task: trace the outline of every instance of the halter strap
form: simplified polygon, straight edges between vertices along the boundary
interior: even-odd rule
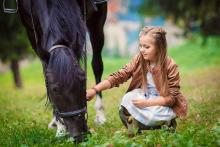
[[[83,114],[86,114],[85,121],[86,119],[86,123],[88,118],[87,106],[85,106],[85,107],[74,111],[66,112],[59,112],[59,111],[55,105],[53,105],[54,110],[54,114],[56,118],[61,124],[65,125],[65,123],[63,119],[64,118],[76,117],[76,116],[80,117],[82,113]]]
[[[108,0],[94,0],[94,3],[96,4],[100,4],[110,1]]]
[[[15,9],[13,8],[6,8],[5,4],[5,0],[3,0],[3,9],[4,13],[10,13],[11,14],[19,12],[18,11],[18,4],[17,0],[16,1],[16,8]]]
[[[57,110],[55,111],[56,115],[62,118],[71,117],[78,116],[82,114],[80,113],[86,113],[87,112],[87,108],[85,105],[85,107],[74,111],[66,112],[60,112]]]
[[[68,49],[68,47],[64,45],[55,45],[53,46],[48,50],[50,54],[54,49],[60,48],[64,48]]]

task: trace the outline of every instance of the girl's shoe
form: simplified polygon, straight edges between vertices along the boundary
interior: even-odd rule
[[[136,132],[138,132],[138,130],[137,121],[131,116],[129,116],[127,120],[127,124],[128,134],[129,139],[130,138],[134,137]]]

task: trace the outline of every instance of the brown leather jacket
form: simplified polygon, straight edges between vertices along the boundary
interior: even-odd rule
[[[167,59],[167,67],[168,87],[168,96],[165,97],[166,102],[167,106],[171,107],[179,118],[183,118],[186,116],[187,112],[187,101],[180,91],[180,84],[179,86],[180,81],[179,72],[177,68],[178,67],[175,63],[174,60],[169,57]],[[142,87],[141,86],[142,80],[142,76],[140,60],[140,55],[135,55],[132,60],[121,69],[118,71],[112,74],[108,77],[109,82],[111,83],[111,87],[118,87],[120,83],[121,84],[125,82],[132,77],[132,80],[129,87],[127,91],[128,92],[134,89]],[[158,81],[158,77],[161,76],[159,71],[153,71],[152,74],[156,87],[158,90],[160,85]]]

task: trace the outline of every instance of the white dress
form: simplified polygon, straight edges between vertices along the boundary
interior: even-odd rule
[[[176,117],[176,115],[171,108],[164,106],[153,106],[149,107],[141,108],[136,107],[132,102],[132,99],[154,99],[158,97],[159,96],[159,92],[157,91],[153,80],[152,75],[149,71],[147,74],[147,79],[148,83],[147,85],[148,89],[148,93],[144,94],[143,90],[141,89],[135,89],[125,94],[122,99],[121,105],[125,107],[132,116],[138,121],[147,126],[157,126],[161,125],[165,122],[169,122],[171,120]]]

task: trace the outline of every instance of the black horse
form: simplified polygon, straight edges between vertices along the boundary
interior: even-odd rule
[[[80,65],[85,52],[82,51],[85,44],[86,34],[86,27],[88,30],[93,50],[93,54],[92,65],[96,80],[96,83],[100,82],[103,70],[103,64],[101,56],[101,51],[104,44],[104,38],[103,27],[106,19],[107,7],[107,3],[100,0],[93,1],[89,0],[18,0],[18,11],[23,24],[27,31],[28,36],[34,50],[41,60],[43,67],[47,89],[47,93],[51,103],[52,103],[56,117],[67,127],[67,129],[71,136],[75,138],[77,142],[84,140],[84,133],[88,132],[86,117],[86,77],[85,72]],[[86,24],[84,19],[85,13],[86,11]]]

